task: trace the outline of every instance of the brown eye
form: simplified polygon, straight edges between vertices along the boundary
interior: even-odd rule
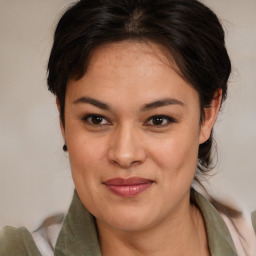
[[[163,126],[173,122],[174,122],[176,121],[172,118],[167,116],[159,115],[155,115],[157,116],[153,116],[147,120],[146,125],[151,126]]]
[[[89,121],[93,124],[101,124],[103,120],[104,119],[100,116],[91,116],[93,117],[89,117],[91,118],[87,120],[91,120]]]
[[[152,120],[153,125],[161,125],[165,122],[163,121],[166,121],[163,117],[159,116],[155,117],[153,117]]]
[[[111,123],[102,116],[100,115],[90,114],[92,115],[87,115],[87,116],[83,118],[83,121],[88,123],[92,125],[108,125]]]

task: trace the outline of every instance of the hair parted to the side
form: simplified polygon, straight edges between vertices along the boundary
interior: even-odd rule
[[[179,75],[196,89],[199,95],[201,112],[201,122],[204,118],[204,109],[210,106],[217,88],[222,90],[222,101],[226,99],[228,79],[231,71],[231,63],[226,50],[223,29],[216,15],[206,6],[195,0],[81,0],[72,5],[62,16],[57,26],[54,37],[54,41],[48,64],[48,89],[57,96],[61,107],[61,121],[65,124],[64,115],[66,86],[69,79],[79,79],[85,74],[93,50],[101,45],[126,40],[131,40],[156,43],[164,47],[169,51],[177,66]],[[211,153],[213,140],[212,134],[208,141],[199,146],[198,163],[198,175],[203,174],[211,169],[212,157]]]

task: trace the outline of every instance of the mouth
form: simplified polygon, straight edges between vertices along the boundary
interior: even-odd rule
[[[121,178],[116,178],[110,179],[102,183],[109,189],[109,190],[115,194],[116,194],[123,197],[132,197],[137,195],[148,189],[154,182],[151,180],[138,177],[132,177],[127,179]]]

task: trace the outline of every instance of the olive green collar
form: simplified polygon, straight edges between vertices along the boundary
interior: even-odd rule
[[[197,206],[200,210],[203,216],[205,222],[208,240],[209,249],[210,249],[211,256],[218,256],[222,255],[229,256],[236,256],[237,254],[234,244],[229,231],[224,221],[212,204],[204,197],[199,193],[192,189],[192,196]]]
[[[87,256],[101,256],[96,227],[95,218],[89,213],[80,200],[78,196],[76,190],[74,193],[73,199],[67,214],[64,220],[63,225],[60,232],[56,243],[54,255],[57,256],[68,256],[72,255]]]
[[[79,198],[75,190],[72,202],[63,224],[62,228],[58,237],[55,249],[55,256],[68,256],[72,255],[87,256],[101,256],[95,219],[87,210],[82,203]],[[237,255],[235,247],[230,234],[226,225],[216,210],[209,201],[196,191],[192,192],[193,199],[201,211],[205,221],[206,225],[208,239],[211,256],[218,256],[222,255],[229,256],[235,256]]]

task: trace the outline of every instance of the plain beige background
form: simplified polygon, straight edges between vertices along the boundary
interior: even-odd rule
[[[60,134],[58,117],[54,97],[47,91],[46,80],[46,65],[52,41],[53,30],[60,14],[71,1],[63,0],[0,0],[0,192],[0,228],[7,224],[15,226],[24,225],[31,229],[35,229],[42,219],[51,214],[62,211],[66,211],[72,197],[73,183],[69,168],[68,155],[62,151],[63,142]],[[215,170],[217,174],[210,179],[208,189],[215,196],[240,204],[242,208],[252,210],[256,208],[256,28],[256,0],[202,0],[202,2],[213,8],[219,16],[227,34],[227,47],[230,54],[233,66],[233,71],[230,82],[229,96],[216,125],[215,132],[219,154],[219,162]]]

